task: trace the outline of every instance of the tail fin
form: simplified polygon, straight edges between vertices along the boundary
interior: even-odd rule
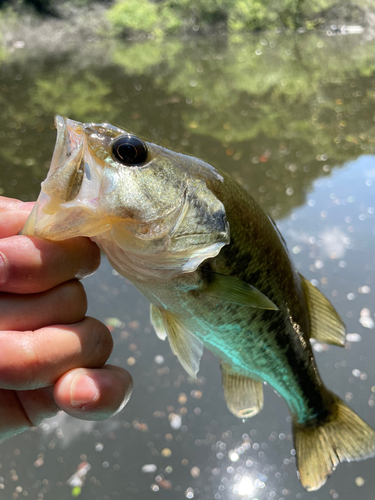
[[[356,461],[375,456],[375,431],[357,415],[341,400],[336,395],[334,401],[330,415],[324,422],[318,422],[313,426],[293,423],[293,429],[299,476],[302,486],[309,491],[317,490],[325,483],[328,477],[335,469],[338,464],[343,461]]]

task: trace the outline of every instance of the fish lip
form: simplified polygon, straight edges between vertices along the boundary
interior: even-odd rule
[[[56,115],[54,120],[55,126],[57,130],[56,147],[58,153],[60,154],[65,151],[66,156],[71,156],[76,149],[82,145],[82,141],[84,136],[84,128],[82,123],[77,121],[72,120],[66,117],[60,115]]]

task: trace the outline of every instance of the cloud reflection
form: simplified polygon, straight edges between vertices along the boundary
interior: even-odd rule
[[[67,448],[84,434],[89,435],[93,433],[98,423],[99,422],[91,421],[79,420],[72,417],[63,412],[60,412],[55,416],[46,420],[37,427],[38,431],[45,439],[49,439],[51,435],[55,435],[59,441],[60,448]],[[122,424],[117,419],[112,419],[105,422],[100,422],[100,427],[101,433],[106,434],[116,429]]]

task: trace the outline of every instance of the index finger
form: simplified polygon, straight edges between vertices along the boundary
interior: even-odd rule
[[[0,238],[5,238],[19,233],[24,226],[29,215],[35,203],[36,202],[23,202],[12,198],[0,197]]]
[[[19,293],[37,293],[45,291],[73,278],[81,278],[93,273],[100,264],[100,252],[97,246],[87,238],[78,238],[57,242],[47,241],[36,237],[22,236],[16,236],[24,226],[35,202],[22,202],[18,200],[4,197],[0,197],[0,292]]]
[[[92,274],[100,264],[100,251],[97,245],[87,238],[82,237],[61,241],[49,241],[33,236],[25,236],[21,235],[0,239],[0,292],[4,292],[22,294],[43,292],[74,278],[81,278]]]

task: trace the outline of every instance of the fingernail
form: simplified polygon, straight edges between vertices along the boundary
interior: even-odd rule
[[[91,378],[84,374],[77,374],[73,381],[72,380],[70,395],[71,393],[71,405],[72,407],[84,409],[86,406],[94,401],[98,398],[99,392],[95,383]]]
[[[6,283],[8,275],[8,267],[7,260],[5,256],[1,251],[0,254],[0,286],[1,286]]]

